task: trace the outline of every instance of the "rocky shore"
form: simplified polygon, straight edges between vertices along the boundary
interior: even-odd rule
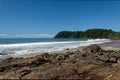
[[[69,51],[65,53],[58,53],[60,54],[55,53],[53,54],[45,53],[41,55],[38,55],[34,57],[24,58],[10,58],[6,59],[1,62],[0,63],[0,79],[70,79],[89,80],[120,80],[120,51],[108,50],[101,49],[101,47],[95,44],[88,46],[83,48],[82,51],[78,50],[74,51]]]

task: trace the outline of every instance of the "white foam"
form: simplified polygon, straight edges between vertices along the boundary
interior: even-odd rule
[[[1,44],[0,47],[0,53],[3,54],[20,55],[23,54],[35,53],[40,52],[45,52],[58,51],[63,50],[67,48],[76,48],[82,46],[86,46],[92,44],[99,44],[107,42],[112,42],[108,39],[88,39],[90,40],[82,41],[69,41],[55,42],[42,42],[30,43],[26,43],[12,44]]]

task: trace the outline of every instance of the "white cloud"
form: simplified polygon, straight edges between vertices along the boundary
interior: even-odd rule
[[[48,38],[53,37],[53,35],[47,34],[34,34],[30,36],[33,37],[37,37],[44,38]]]
[[[15,34],[11,35],[5,34],[0,34],[1,39],[2,37],[7,38],[50,38],[54,37],[54,35],[48,34]]]
[[[6,34],[0,34],[0,37],[6,37],[8,35]]]
[[[22,34],[17,34],[12,36],[16,37],[28,37],[28,35]]]
[[[45,34],[33,34],[29,35],[25,34],[17,34],[12,36],[15,36],[13,37],[22,38],[50,38],[54,36],[55,35]]]

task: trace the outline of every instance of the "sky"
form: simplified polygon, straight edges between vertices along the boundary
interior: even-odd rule
[[[71,31],[75,31],[77,30],[84,31],[88,29],[99,28],[107,29],[111,29],[115,31],[120,31],[120,1],[102,1],[91,0],[93,1],[88,0],[84,1],[76,0],[0,0],[0,37],[51,37],[58,33],[60,31],[65,31],[63,30]]]

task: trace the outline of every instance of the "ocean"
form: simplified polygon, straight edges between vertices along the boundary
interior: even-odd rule
[[[108,39],[87,39],[89,40],[85,39],[61,39],[45,38],[0,38],[0,59],[2,59],[2,58],[7,56],[8,57],[12,57],[14,55],[18,55],[18,56],[20,55],[32,53],[45,52],[60,51],[64,50],[68,48],[70,49],[79,47],[84,46],[86,46],[92,44],[99,44],[108,42],[112,42]]]

